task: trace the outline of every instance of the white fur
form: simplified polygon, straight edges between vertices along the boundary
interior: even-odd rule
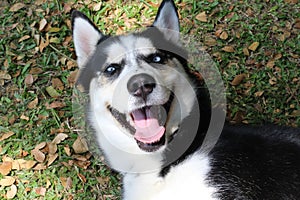
[[[89,22],[82,18],[78,17],[76,17],[74,23],[73,37],[75,49],[76,51],[77,61],[79,68],[82,68],[86,63],[88,59],[94,52],[96,48],[97,43],[101,37],[101,35]]]
[[[132,174],[126,174],[124,177],[124,200],[185,200],[183,199],[192,200],[197,200],[201,199],[206,200],[213,200],[216,189],[209,186],[206,181],[206,176],[210,169],[209,160],[205,155],[196,154],[180,164],[170,169],[170,172],[164,178],[160,177],[157,173],[139,174],[140,175]]]

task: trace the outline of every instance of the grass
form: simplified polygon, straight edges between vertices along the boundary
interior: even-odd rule
[[[92,18],[104,33],[109,34],[121,33],[152,24],[159,4],[156,0],[124,3],[120,1],[104,1],[100,3],[93,1],[85,4],[80,1],[73,3],[63,3],[59,1],[28,1],[1,1],[0,6],[1,19],[0,36],[0,136],[12,131],[14,135],[0,141],[2,163],[5,158],[35,160],[31,152],[40,142],[51,142],[58,133],[65,133],[69,137],[57,145],[58,158],[50,165],[41,170],[30,169],[11,170],[7,175],[15,178],[17,190],[14,199],[120,199],[120,186],[119,177],[107,168],[98,158],[90,157],[89,153],[77,154],[72,147],[77,137],[77,130],[72,111],[72,92],[76,70],[74,51],[71,37],[69,12],[71,7],[79,9]],[[208,0],[198,1],[183,0],[177,3],[180,11],[182,33],[195,35],[203,43],[204,47],[217,64],[226,85],[228,100],[228,120],[238,123],[259,123],[263,121],[292,126],[300,126],[300,105],[299,101],[300,91],[300,11],[300,4],[281,0],[231,2],[227,1]],[[0,196],[5,198],[11,186],[0,186]],[[242,73],[245,77],[237,84],[233,84],[235,78]],[[51,85],[58,95],[52,95],[45,89]],[[208,21],[199,20],[199,15],[204,11]],[[260,45],[254,50],[248,49],[255,41]],[[48,22],[44,28],[40,28],[43,18]],[[225,46],[231,47],[233,51],[224,51]],[[15,3],[23,3],[18,9]],[[49,153],[43,148],[48,160]],[[46,193],[39,192],[42,187]]]

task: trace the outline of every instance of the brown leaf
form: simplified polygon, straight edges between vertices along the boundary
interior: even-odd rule
[[[46,147],[47,143],[46,142],[43,142],[39,143],[39,144],[35,146],[35,149],[41,150],[42,149],[45,147]]]
[[[228,35],[226,31],[223,31],[220,36],[221,39],[224,40],[228,39]]]
[[[269,82],[271,85],[275,85],[277,83],[277,79],[275,77],[271,77],[269,80]]]
[[[249,56],[250,54],[247,48],[243,48],[243,52],[245,56]]]
[[[231,53],[235,52],[235,51],[233,47],[234,46],[226,46],[222,48],[223,51]]]
[[[196,17],[196,19],[202,22],[207,22],[208,20],[207,21],[207,16],[205,12],[206,11],[199,13]]]
[[[88,150],[87,144],[85,140],[80,138],[79,135],[73,144],[72,148],[74,149],[75,153],[79,154],[84,153],[86,153]]]
[[[71,177],[60,177],[60,179],[61,183],[66,190],[68,190],[72,188],[72,181]]]
[[[26,85],[32,85],[32,84],[34,81],[33,75],[31,74],[27,74],[24,81]]]
[[[34,156],[35,160],[41,163],[44,162],[44,161],[46,157],[44,153],[37,149],[33,149],[31,152],[32,155]]]
[[[240,84],[246,77],[246,74],[240,74],[236,76],[235,77],[231,83],[231,85],[236,86]]]
[[[12,184],[14,185],[11,185],[10,190],[7,191],[6,196],[7,199],[13,199],[17,193],[17,189],[16,185]]]
[[[256,91],[254,95],[257,97],[259,97],[263,95],[264,91],[258,91],[257,93]]]
[[[18,40],[19,43],[30,38],[30,36],[28,35],[26,35],[22,37]]]
[[[16,161],[18,161],[21,168],[22,169],[31,169],[36,163],[36,161],[30,160],[19,159]]]
[[[35,188],[35,193],[42,196],[45,196],[47,190],[45,189],[47,188],[41,187],[37,187],[39,188]]]
[[[63,133],[59,133],[53,140],[52,143],[54,144],[58,144],[65,140],[67,137],[68,139],[68,135]]]
[[[58,158],[58,154],[56,153],[54,154],[49,154],[49,156],[47,166],[49,166]]]
[[[31,74],[36,75],[41,73],[44,71],[42,69],[38,67],[33,67],[35,68],[31,68],[29,72]]]
[[[266,65],[268,68],[273,68],[275,65],[275,60],[272,59],[271,61],[270,59]]]
[[[13,5],[9,10],[11,12],[15,12],[25,7],[25,4],[23,3],[17,3]]]
[[[47,109],[62,108],[66,106],[67,105],[63,102],[57,101],[55,101],[50,104],[50,105],[46,103],[46,109]]]
[[[9,138],[10,137],[15,134],[14,132],[10,131],[8,132],[1,133],[0,137],[0,141],[2,141]]]
[[[213,38],[209,36],[208,36],[204,38],[204,44],[209,46],[213,46],[217,45],[217,41]]]
[[[3,186],[11,186],[13,183],[14,185],[14,183],[16,179],[14,177],[10,176],[7,176],[3,177],[0,181],[0,185]]]
[[[75,84],[77,75],[78,74],[78,70],[74,70],[76,71],[72,71],[68,77],[68,79],[67,77],[68,83],[70,86],[71,87]]]
[[[254,51],[257,49],[260,43],[258,42],[253,42],[248,48],[249,50]]]
[[[52,84],[52,85],[55,89],[62,90],[64,89],[64,85],[62,81],[58,78],[54,78],[51,80]]]
[[[0,166],[0,173],[5,176],[9,174],[12,169],[12,162],[3,162]]]
[[[71,150],[69,146],[67,144],[64,148],[65,153],[69,156],[71,156]]]
[[[45,28],[47,24],[47,21],[44,17],[39,23],[39,31],[41,31]]]
[[[50,154],[54,155],[57,151],[57,145],[51,142],[49,144],[48,142],[49,154]]]
[[[86,183],[87,180],[85,176],[79,173],[77,174],[80,179],[83,183]]]
[[[28,109],[35,109],[38,104],[38,98],[36,97],[33,101],[29,102],[27,106]]]
[[[47,169],[47,166],[42,163],[37,164],[33,169],[36,170],[43,170]]]

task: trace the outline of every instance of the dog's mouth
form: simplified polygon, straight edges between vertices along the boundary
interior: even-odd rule
[[[121,113],[117,110],[109,106],[107,107],[111,113],[116,120],[133,135],[140,149],[147,152],[152,152],[156,151],[162,147],[166,142],[166,127],[169,113],[171,105],[173,101],[174,96],[175,95],[171,94],[168,100],[165,104],[161,105],[148,105],[141,108],[136,109],[128,113],[129,117],[129,122],[127,115],[123,113]]]

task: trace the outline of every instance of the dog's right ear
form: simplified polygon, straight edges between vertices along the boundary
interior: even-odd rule
[[[83,68],[87,61],[89,57],[93,54],[96,49],[97,44],[102,37],[104,37],[104,36],[97,28],[88,18],[87,16],[80,12],[76,10],[73,10],[71,14],[72,18],[72,26],[73,38],[77,60],[77,61],[79,68]]]

